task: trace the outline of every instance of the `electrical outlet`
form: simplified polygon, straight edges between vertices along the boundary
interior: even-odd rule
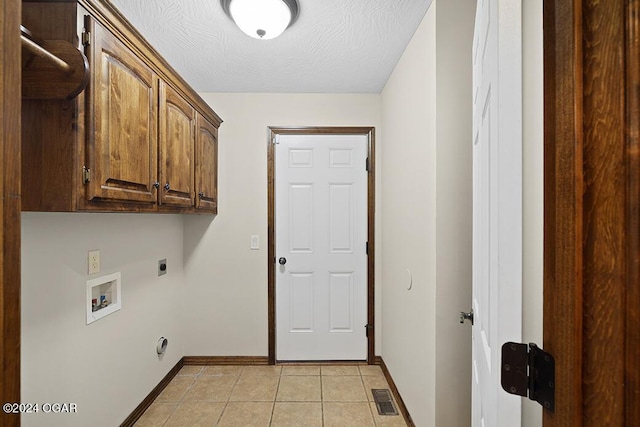
[[[88,274],[92,274],[99,273],[100,271],[100,251],[98,250],[93,250],[88,252]]]

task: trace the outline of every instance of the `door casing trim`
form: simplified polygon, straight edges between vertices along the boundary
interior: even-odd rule
[[[640,426],[640,369],[637,362],[640,351],[640,336],[637,325],[640,320],[640,237],[640,97],[639,24],[640,0],[611,0],[603,3],[579,0],[543,0],[544,56],[544,295],[543,321],[544,349],[555,356],[555,412],[543,411],[543,427],[616,425]]]
[[[367,154],[368,158],[367,191],[367,235],[368,243],[367,266],[367,322],[370,326],[367,341],[367,364],[375,364],[375,127],[273,127],[269,126],[267,132],[267,142],[268,230],[268,249],[267,254],[268,276],[268,356],[269,364],[276,364],[276,315],[275,292],[275,198],[275,150],[274,141],[277,135],[289,134],[302,135],[366,135],[368,139]]]

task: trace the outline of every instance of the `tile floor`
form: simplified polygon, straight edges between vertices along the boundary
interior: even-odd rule
[[[271,366],[184,366],[179,373],[163,391],[137,422],[136,426],[192,427],[201,426],[295,426],[299,427],[328,426],[342,427],[381,426],[389,427],[406,426],[402,416],[379,416],[371,392],[372,388],[390,388],[379,366],[357,365],[334,365],[328,366],[306,365],[301,366],[285,365]]]

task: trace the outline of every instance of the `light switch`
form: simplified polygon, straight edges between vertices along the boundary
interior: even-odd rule
[[[253,250],[258,250],[259,248],[259,236],[257,235],[251,235],[250,242],[250,249]]]

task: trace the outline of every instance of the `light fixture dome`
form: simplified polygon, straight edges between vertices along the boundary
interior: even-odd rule
[[[221,4],[226,14],[231,17],[238,27],[246,34],[254,38],[263,40],[275,38],[284,32],[288,27],[294,23],[298,16],[299,10],[297,0],[221,0]]]

